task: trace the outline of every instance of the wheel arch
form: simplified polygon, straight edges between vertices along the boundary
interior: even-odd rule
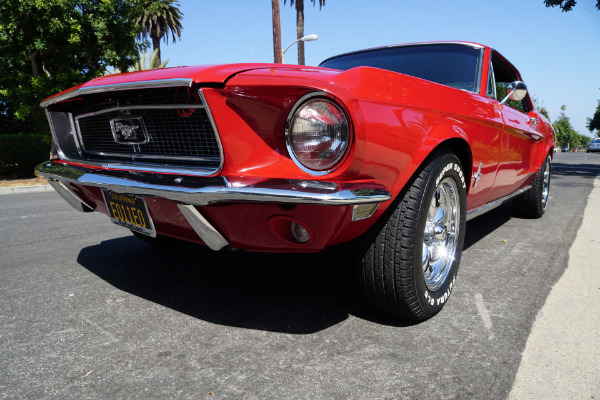
[[[466,140],[460,137],[452,137],[441,141],[434,146],[430,148],[430,150],[419,163],[416,169],[411,174],[397,192],[394,192],[392,202],[389,204],[391,209],[403,195],[407,187],[410,186],[423,167],[433,157],[445,152],[455,154],[458,159],[461,162],[465,179],[466,191],[468,195],[472,177],[472,162],[473,158],[471,148]]]
[[[467,194],[469,192],[472,174],[473,162],[472,163],[473,158],[471,148],[466,140],[462,138],[452,138],[444,141],[439,144],[434,150],[444,147],[448,147],[457,157],[460,161],[462,165],[463,171],[465,175],[465,181],[467,190]]]

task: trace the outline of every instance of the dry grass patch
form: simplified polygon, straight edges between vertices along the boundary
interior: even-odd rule
[[[28,179],[0,179],[0,187],[5,187],[26,186],[45,185],[48,184],[46,179],[38,177],[34,178]]]

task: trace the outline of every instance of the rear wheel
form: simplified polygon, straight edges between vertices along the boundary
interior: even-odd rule
[[[545,160],[533,184],[531,189],[526,192],[521,196],[513,200],[513,209],[518,216],[526,218],[539,218],[544,214],[548,203],[551,177],[551,168],[550,155],[548,155]]]
[[[464,242],[466,202],[466,187],[461,163],[454,154],[437,152],[426,161],[385,221],[376,228],[373,239],[361,260],[361,284],[366,297],[370,303],[386,312],[406,318],[418,320],[425,320],[438,313],[446,303],[454,286]]]

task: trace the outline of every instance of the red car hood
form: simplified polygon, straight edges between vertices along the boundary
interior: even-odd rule
[[[84,92],[92,92],[96,88],[100,90],[103,86],[108,90],[117,90],[122,84],[124,88],[130,84],[148,82],[149,87],[153,81],[175,82],[180,81],[182,86],[186,80],[201,84],[225,84],[229,78],[237,74],[257,69],[270,70],[285,70],[298,73],[319,71],[333,73],[333,71],[321,68],[292,65],[247,63],[243,64],[211,65],[167,68],[109,75],[103,76],[73,87],[52,96],[44,100],[41,105],[46,106],[75,96]]]

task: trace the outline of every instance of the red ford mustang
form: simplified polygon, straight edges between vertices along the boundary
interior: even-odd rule
[[[496,51],[483,45],[461,42],[439,42],[374,48],[327,58],[319,67],[267,64],[246,64],[171,68],[101,77],[48,98],[42,104],[46,109],[59,157],[36,167],[69,204],[82,211],[98,211],[151,243],[173,238],[200,243],[214,250],[233,249],[269,252],[315,252],[336,244],[351,243],[361,267],[360,279],[368,302],[387,312],[410,319],[425,320],[441,310],[453,289],[463,246],[465,221],[512,199],[517,214],[533,218],[542,216],[547,205],[555,135],[549,122],[538,113],[516,68]]]

